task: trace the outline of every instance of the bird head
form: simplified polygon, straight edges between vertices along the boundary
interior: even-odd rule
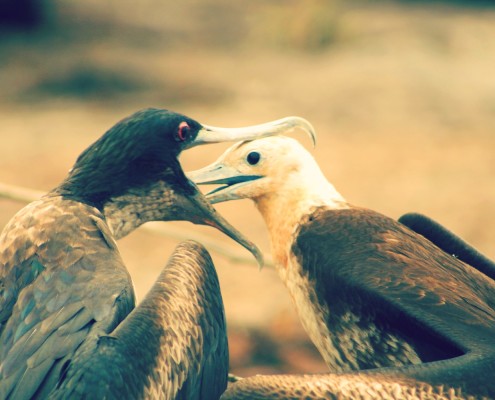
[[[187,174],[190,179],[198,184],[217,184],[222,185],[209,192],[206,197],[212,203],[216,203],[245,198],[249,198],[259,202],[262,198],[274,195],[283,197],[288,195],[290,191],[297,191],[301,197],[311,192],[316,188],[326,187],[328,184],[315,161],[308,151],[294,139],[282,136],[274,136],[256,140],[237,143],[232,146],[215,162],[199,170],[190,172]]]
[[[258,249],[248,241],[212,208],[199,191],[194,183],[187,179],[178,160],[181,151],[202,144],[251,139],[276,134],[308,122],[295,116],[260,125],[242,128],[218,128],[202,124],[184,115],[161,109],[144,109],[120,121],[81,154],[65,180],[53,192],[64,197],[91,205],[103,212],[116,237],[123,237],[141,224],[150,221],[183,220],[212,226],[222,231],[247,248],[260,260],[261,256]]]

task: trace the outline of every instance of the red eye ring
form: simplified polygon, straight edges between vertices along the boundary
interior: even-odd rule
[[[178,140],[183,141],[187,140],[189,136],[189,133],[191,129],[188,123],[184,121],[180,123],[177,132],[177,136]]]

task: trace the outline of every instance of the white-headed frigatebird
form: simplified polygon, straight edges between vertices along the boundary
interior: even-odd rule
[[[265,124],[236,129],[216,128],[201,124],[183,115],[160,109],[144,109],[120,121],[81,154],[63,182],[39,200],[28,205],[13,217],[0,235],[0,399],[85,398],[127,399],[150,398],[218,398],[226,386],[228,357],[223,306],[217,280],[209,257],[200,245],[189,242],[179,247],[146,299],[136,309],[133,286],[115,241],[147,221],[185,220],[218,228],[248,249],[261,261],[261,253],[214,210],[184,174],[177,158],[181,151],[200,144],[253,138],[275,134],[307,123],[300,118],[290,117]]]
[[[428,399],[453,398],[495,398],[495,282],[473,261],[474,267],[449,254],[403,224],[377,212],[349,204],[326,179],[312,156],[294,139],[279,136],[234,144],[214,164],[187,175],[198,184],[223,184],[206,195],[212,203],[245,198],[252,199],[265,220],[270,235],[272,252],[276,266],[294,301],[303,325],[333,373],[313,376],[260,376],[244,379],[230,387],[223,398],[250,399],[271,398]],[[440,246],[449,251],[449,244],[435,236]]]

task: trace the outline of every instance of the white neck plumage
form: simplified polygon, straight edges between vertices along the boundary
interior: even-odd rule
[[[324,206],[334,209],[347,209],[349,205],[332,184],[330,184],[321,171],[314,160],[310,158],[299,168],[294,170],[274,185],[277,189],[254,200],[256,205],[263,217],[270,233],[273,256],[278,266],[285,266],[294,234],[303,216],[308,215],[315,207]]]

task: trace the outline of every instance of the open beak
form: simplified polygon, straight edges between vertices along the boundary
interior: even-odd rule
[[[203,125],[199,131],[195,140],[189,143],[186,148],[190,148],[201,144],[225,142],[252,140],[259,138],[271,136],[290,131],[295,128],[299,128],[305,131],[311,138],[314,146],[316,142],[316,134],[314,129],[308,121],[300,117],[291,116],[263,124],[238,128],[225,128]]]
[[[207,225],[217,228],[246,248],[254,255],[261,267],[263,263],[262,253],[253,243],[248,240],[222,217],[215,210],[208,201],[213,203],[240,198],[235,196],[235,189],[261,176],[244,176],[234,169],[222,166],[213,171],[209,171],[208,167],[191,174],[198,183],[215,183],[224,184],[228,186],[212,191],[208,196],[208,200],[202,195],[194,184],[194,193],[187,196],[182,196],[176,193],[176,200],[179,211],[184,213],[181,219],[190,221],[194,223]],[[202,144],[223,142],[252,140],[284,133],[299,127],[311,137],[314,145],[316,141],[316,134],[311,124],[305,119],[293,116],[262,124],[239,128],[222,128],[205,125],[199,130],[196,138],[187,145],[186,149]],[[173,219],[179,219],[176,212]]]
[[[263,178],[263,175],[247,175],[243,174],[233,167],[225,165],[221,163],[215,163],[198,170],[186,173],[187,177],[197,184],[216,184],[225,185],[216,188],[205,195],[208,201],[213,204],[231,200],[240,199],[244,197],[240,193],[241,188],[252,183],[252,181]]]
[[[263,265],[263,255],[256,245],[247,239],[215,210],[205,197],[191,181],[190,183],[193,190],[193,194],[183,195],[175,193],[175,202],[176,211],[174,214],[174,220],[186,220],[196,224],[206,225],[211,226],[221,231],[244,247],[252,253],[256,259],[260,267]],[[178,216],[182,213],[182,218]]]

